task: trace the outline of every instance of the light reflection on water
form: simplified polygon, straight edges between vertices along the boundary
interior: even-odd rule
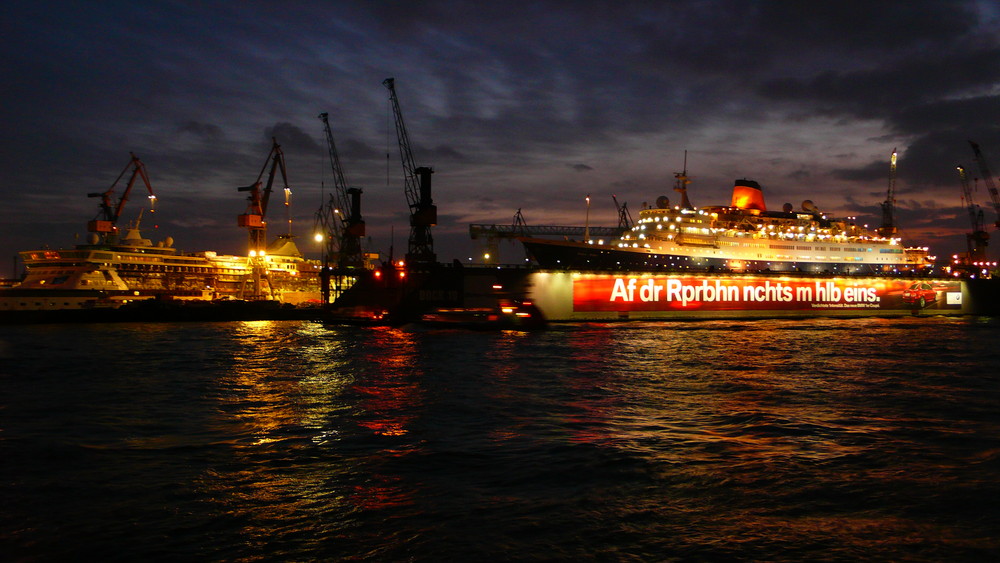
[[[997,553],[999,511],[989,500],[999,492],[1000,432],[994,323],[975,319],[936,318],[729,322],[558,326],[539,333],[333,327],[294,322],[0,328],[9,359],[0,370],[0,453],[4,454],[3,494],[12,500],[0,523],[16,558],[63,558],[86,546],[98,554],[137,536],[120,558],[174,555],[227,560],[253,558],[423,560],[487,557],[505,559],[904,559],[908,560],[981,559]]]

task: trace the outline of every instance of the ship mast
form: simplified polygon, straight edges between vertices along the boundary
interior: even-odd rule
[[[896,234],[898,230],[895,220],[895,190],[897,151],[894,147],[890,160],[889,181],[886,200],[881,203],[882,213],[882,226],[877,230],[878,234],[884,237],[890,237]]]
[[[684,164],[682,172],[675,173],[675,182],[674,191],[681,193],[681,203],[680,205],[682,209],[693,209],[693,207],[689,200],[687,193],[687,184],[691,183],[690,179],[687,175],[686,167],[687,157],[687,152],[685,149],[684,154]]]

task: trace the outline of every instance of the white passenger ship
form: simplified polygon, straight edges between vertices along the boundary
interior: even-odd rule
[[[70,249],[44,249],[19,252],[25,271],[24,279],[12,287],[0,289],[0,310],[36,310],[116,307],[133,300],[156,298],[178,300],[265,299],[297,304],[319,299],[319,262],[305,260],[290,236],[282,234],[270,245],[263,256],[257,257],[218,254],[212,251],[193,253],[179,253],[170,237],[156,243],[142,237],[137,224],[131,226],[120,241],[91,233],[89,242]]]
[[[694,208],[687,202],[686,192],[680,187],[683,198],[682,205],[671,207],[667,198],[660,196],[655,207],[641,210],[637,223],[616,241],[570,241],[533,238],[519,239],[541,267],[551,269],[752,272],[789,272],[845,274],[876,274],[927,271],[932,265],[926,248],[907,248],[894,233],[880,234],[856,223],[853,219],[828,218],[809,200],[804,201],[800,211],[794,211],[790,204],[785,204],[782,211],[767,211],[761,186],[752,180],[736,180],[731,205]]]

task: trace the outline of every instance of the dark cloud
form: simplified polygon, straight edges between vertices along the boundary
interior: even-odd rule
[[[96,209],[85,193],[107,188],[133,151],[144,159],[162,203],[156,219],[189,249],[208,243],[240,248],[247,235],[232,225],[245,202],[234,188],[254,180],[275,136],[285,152],[294,191],[293,225],[309,225],[316,202],[330,189],[330,165],[319,112],[327,111],[348,182],[365,188],[364,204],[371,236],[404,247],[408,228],[397,139],[383,79],[393,76],[417,164],[435,167],[435,197],[441,220],[439,244],[461,244],[462,220],[507,222],[518,207],[535,223],[580,221],[583,192],[593,192],[609,222],[616,220],[609,193],[624,201],[650,201],[669,190],[685,150],[690,149],[693,198],[704,204],[726,201],[733,177],[757,177],[780,200],[823,199],[823,208],[878,217],[892,147],[899,148],[898,182],[900,221],[920,226],[919,236],[965,245],[956,164],[972,162],[967,139],[978,140],[995,168],[1000,166],[998,9],[988,2],[926,0],[877,2],[863,1],[565,2],[479,4],[455,1],[267,4],[8,3],[5,41],[0,46],[0,67],[6,79],[0,93],[0,116],[10,133],[0,138],[1,196],[18,204],[0,208],[0,253],[40,244],[66,244]],[[575,171],[588,173],[582,189]]]
[[[458,161],[465,160],[465,156],[453,147],[446,145],[439,145],[433,148],[417,147],[417,153],[426,161],[434,162],[445,161]]]
[[[339,156],[350,161],[357,161],[384,160],[385,156],[385,152],[374,148],[363,141],[354,139],[349,139],[342,144],[337,145]]]
[[[178,132],[188,134],[206,142],[215,142],[221,140],[224,134],[221,128],[215,125],[196,122],[197,121],[189,121],[178,127]]]
[[[286,122],[282,122],[266,129],[264,135],[264,146],[270,147],[272,144],[272,139],[283,147],[283,151],[300,151],[304,153],[318,153],[323,149],[312,137],[297,126]]]
[[[898,131],[909,134],[919,134],[929,131],[938,131],[961,130],[972,136],[987,135],[996,130],[996,124],[1000,122],[1000,95],[992,95],[953,99],[947,99],[906,107],[894,113],[891,117],[891,123]],[[1000,68],[1000,56],[996,62],[996,68]]]
[[[945,1],[913,2],[892,1],[872,2],[865,0],[823,0],[808,2],[800,2],[793,0],[781,0],[756,4],[759,23],[754,28],[762,41],[773,39],[782,44],[798,45],[813,51],[825,51],[840,49],[892,52],[912,47],[950,41],[956,36],[967,31],[978,18],[971,5]],[[775,32],[770,36],[765,36],[762,32]]]
[[[899,124],[904,125],[913,122],[904,119],[926,104],[939,105],[941,96],[958,95],[971,90],[992,86],[996,81],[985,69],[1000,68],[1000,49],[991,49],[969,54],[962,53],[945,56],[939,53],[896,64],[890,64],[858,71],[839,71],[829,70],[807,78],[777,78],[765,81],[757,88],[760,94],[769,99],[802,102],[814,107],[817,103],[822,113],[874,119],[891,119],[898,115],[904,118]],[[962,109],[962,104],[956,104],[951,110]]]
[[[847,181],[873,183],[882,180],[887,180],[889,176],[890,164],[890,156],[888,153],[884,161],[874,161],[867,165],[855,168],[839,169],[833,169],[830,173],[836,178]],[[897,161],[897,171],[898,169],[898,159]]]

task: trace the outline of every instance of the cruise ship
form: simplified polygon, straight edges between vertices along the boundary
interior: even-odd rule
[[[212,251],[182,253],[177,250],[171,237],[155,242],[142,237],[137,219],[121,238],[90,233],[88,242],[69,249],[42,249],[19,252],[25,271],[23,279],[13,287],[0,289],[0,310],[58,310],[120,306],[131,301],[156,298],[175,300],[213,300],[226,299],[273,300],[295,305],[319,300],[319,262],[305,259],[289,235],[279,235],[261,256],[222,255]]]
[[[927,273],[932,265],[927,248],[905,247],[893,229],[881,233],[857,224],[853,218],[832,218],[821,212],[811,200],[805,200],[798,211],[786,202],[781,211],[768,211],[761,186],[753,180],[742,179],[735,182],[730,205],[695,208],[689,203],[684,183],[679,181],[676,190],[681,193],[681,204],[673,206],[665,195],[658,198],[655,206],[640,211],[638,222],[615,240],[568,241],[525,237],[520,239],[530,254],[542,268],[568,270],[613,270],[687,272],[771,272],[851,275],[870,274]]]

